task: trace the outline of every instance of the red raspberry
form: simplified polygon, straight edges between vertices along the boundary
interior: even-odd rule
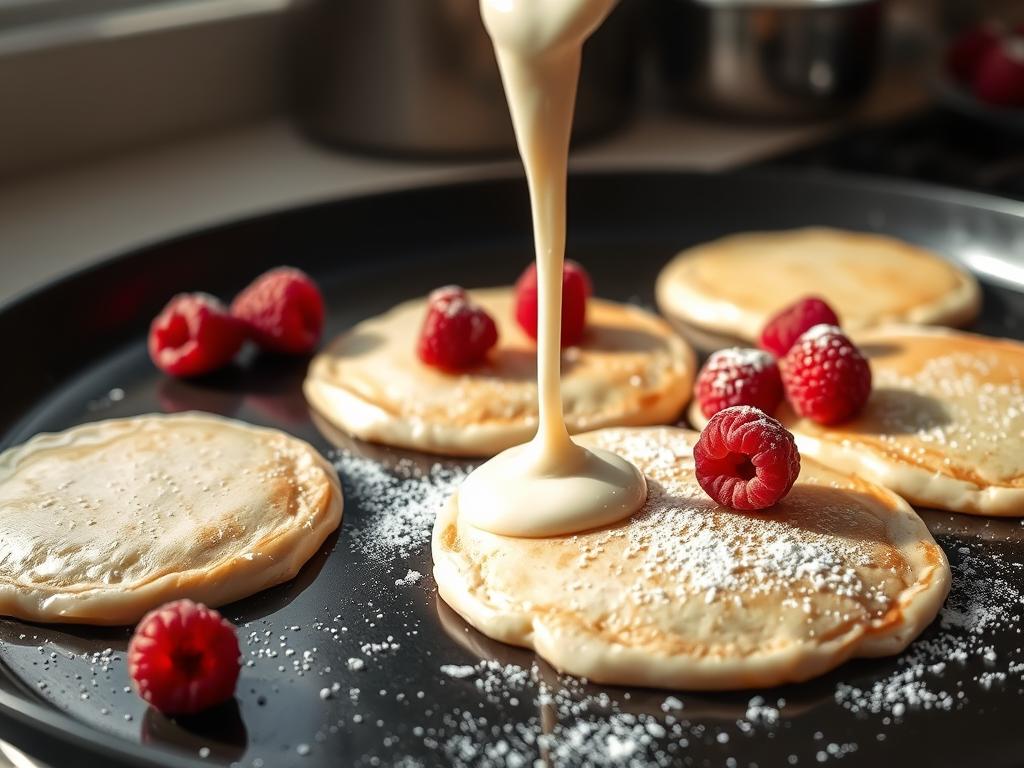
[[[561,348],[578,345],[582,342],[586,323],[586,304],[592,293],[592,285],[589,276],[581,265],[571,260],[565,260],[563,270],[561,332]],[[527,335],[536,341],[538,333],[538,278],[536,264],[531,264],[518,279],[515,287],[516,295],[515,318]]]
[[[229,700],[233,695],[240,670],[240,652],[234,626],[209,607],[184,599],[166,604],[150,612],[139,622],[129,644],[127,660],[129,674],[139,696],[164,714],[177,715],[193,714]]]
[[[698,403],[704,416],[709,418],[724,408],[737,405],[750,405],[772,414],[783,398],[783,390],[778,366],[773,356],[763,350],[732,348],[718,351],[711,355],[699,373],[696,381],[695,392]]]
[[[870,366],[856,346],[836,326],[818,325],[803,334],[781,362],[780,367],[786,396],[798,414],[822,424],[835,424],[849,419],[861,410],[870,396],[872,379]]]
[[[245,326],[229,314],[227,307],[214,297],[203,293],[176,295],[151,323],[148,339],[148,351],[155,365],[170,375],[184,377],[201,375],[227,365],[238,352],[245,339]]]
[[[498,332],[492,317],[481,307],[473,303],[464,289],[458,286],[445,286],[430,293],[427,311],[418,341],[417,352],[420,359],[428,365],[451,371],[465,370],[482,362],[491,348],[497,343]]]
[[[810,296],[799,300],[783,309],[772,317],[761,332],[760,346],[781,358],[786,354],[798,338],[809,329],[819,324],[839,325],[838,317],[832,308],[821,298]]]
[[[308,354],[315,349],[323,329],[325,309],[322,294],[314,281],[302,271],[288,267],[281,267],[266,272],[255,280],[236,297],[231,307],[232,314],[246,323],[251,337],[262,347],[273,352],[298,355]]]
[[[994,47],[984,55],[978,67],[974,80],[974,92],[978,99],[987,103],[1002,107],[1024,107],[1024,37],[1013,37]]]
[[[970,83],[974,80],[982,60],[1002,40],[1003,30],[1001,26],[992,22],[985,22],[969,28],[960,33],[949,47],[946,56],[946,66],[951,75],[962,83]]]
[[[709,420],[694,447],[693,452],[697,482],[718,504],[738,510],[762,510],[774,505],[789,492],[800,472],[800,457],[793,435],[776,420],[756,408],[745,406],[733,406],[720,411]]]

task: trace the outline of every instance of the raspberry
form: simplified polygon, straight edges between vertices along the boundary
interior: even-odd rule
[[[838,317],[832,308],[821,298],[810,296],[799,300],[783,309],[772,317],[761,332],[760,346],[781,358],[786,354],[798,338],[805,332],[816,325],[822,324],[831,325],[839,325]]]
[[[1002,27],[992,22],[985,22],[969,28],[959,34],[950,46],[946,55],[946,66],[951,75],[962,83],[971,83],[977,74],[981,62],[990,51],[1000,43],[1003,33]]]
[[[316,347],[323,329],[325,309],[322,294],[313,280],[302,271],[288,267],[281,267],[266,272],[255,280],[236,297],[231,307],[232,314],[246,324],[250,335],[261,347],[273,352],[297,355],[309,354]]]
[[[788,493],[800,472],[800,457],[793,435],[776,420],[758,409],[747,406],[733,406],[720,411],[709,420],[694,447],[693,453],[697,480],[702,489],[719,504],[738,510],[762,510],[774,505]]]
[[[240,669],[240,651],[234,627],[216,611],[205,606],[183,599],[163,605],[148,614],[139,622],[129,644],[127,660],[129,675],[139,695],[151,705],[165,714],[176,715],[194,714],[230,699],[233,695]]]
[[[483,308],[473,303],[464,289],[458,286],[447,286],[431,292],[417,347],[418,357],[428,365],[451,371],[458,371],[472,367],[485,359],[488,352],[497,342],[498,334],[494,321]]]
[[[869,364],[854,344],[836,326],[818,325],[801,336],[780,363],[780,368],[786,396],[798,414],[822,424],[835,424],[849,419],[861,410],[870,396],[872,377]]]
[[[982,101],[999,107],[1024,107],[1024,37],[1012,37],[985,53],[979,64],[973,82],[975,95]]]
[[[213,296],[200,293],[176,295],[151,323],[148,339],[148,351],[155,365],[168,374],[181,377],[197,376],[227,365],[238,352],[245,339],[245,326],[230,315],[227,308]]]
[[[718,351],[711,355],[698,375],[695,387],[695,395],[704,417],[710,417],[727,407],[738,405],[754,406],[768,413],[773,413],[783,398],[783,389],[778,366],[773,356],[763,350],[732,348]]]
[[[565,260],[563,268],[561,329],[561,348],[578,345],[582,342],[586,323],[586,304],[592,293],[592,286],[590,278],[582,266],[571,260]],[[536,341],[538,333],[538,277],[536,264],[532,264],[523,273],[517,281],[515,288],[516,295],[515,318],[526,334]]]

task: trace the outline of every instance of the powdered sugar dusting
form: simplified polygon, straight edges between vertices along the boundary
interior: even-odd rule
[[[407,558],[428,544],[435,516],[467,474],[467,470],[457,465],[435,463],[426,469],[409,459],[399,460],[393,468],[387,468],[378,462],[349,452],[341,452],[334,457],[334,463],[345,485],[345,496],[366,512],[359,524],[347,531],[350,543],[372,556],[384,559]],[[414,572],[405,576],[405,583],[410,584],[418,580]]]
[[[951,711],[965,706],[970,699],[970,688],[964,685],[965,679],[975,684],[975,690],[1024,680],[1024,652],[1017,646],[1008,654],[1000,655],[995,648],[996,637],[1007,632],[1018,634],[1024,599],[1024,592],[1017,586],[1024,571],[1024,564],[984,550],[982,546],[957,543],[951,554],[953,581],[951,594],[941,611],[939,625],[926,634],[897,659],[895,669],[866,687],[843,683],[836,685],[835,701],[852,712],[878,714],[901,718],[911,709]],[[980,666],[982,670],[967,676],[966,669]]]
[[[409,569],[404,577],[395,580],[395,586],[410,586],[419,582],[422,578],[422,573],[418,571]]]
[[[771,365],[774,361],[774,357],[766,351],[754,348],[731,347],[713,352],[708,359],[707,366],[715,368],[728,365],[747,368],[754,371],[760,371]]]
[[[576,564],[583,580],[590,562],[595,561],[614,541],[624,545],[623,558],[636,565],[623,572],[638,576],[628,588],[637,605],[684,600],[697,593],[707,604],[745,599],[771,593],[778,595],[783,606],[811,612],[850,612],[852,601],[873,617],[887,611],[896,590],[904,588],[898,556],[883,566],[882,561],[893,557],[895,551],[878,543],[865,543],[828,530],[827,524],[818,530],[796,524],[782,512],[759,515],[722,512],[681,469],[693,463],[687,454],[673,451],[670,443],[654,441],[640,433],[624,432],[602,444],[635,460],[656,483],[651,484],[645,513],[628,526],[614,528],[581,540],[581,554]],[[815,497],[815,513],[822,520],[843,520],[850,510]],[[822,595],[840,598],[834,605]]]
[[[717,351],[711,355],[700,371],[695,384],[695,392],[702,411],[707,416],[730,405],[751,404],[770,412],[776,408],[782,396],[782,388],[775,358],[768,352],[759,349],[734,347]]]
[[[814,342],[820,345],[827,345],[837,335],[842,335],[842,331],[837,325],[823,324],[813,326],[802,334],[798,341]]]
[[[477,664],[442,667],[442,672],[455,679],[452,695],[464,703],[445,714],[440,727],[420,729],[426,746],[443,754],[445,763],[455,766],[532,766],[542,765],[633,766],[667,766],[693,759],[692,749],[710,741],[721,754],[725,765],[738,765],[735,759],[727,756],[731,739],[773,726],[777,720],[758,712],[759,723],[739,715],[733,724],[709,725],[680,717],[683,702],[670,696],[659,712],[632,711],[632,693],[601,691],[571,677],[550,678],[536,664],[525,666],[489,660]],[[528,714],[491,723],[474,705],[473,692],[479,701],[516,709],[526,704]],[[763,704],[762,710],[778,713],[779,709]],[[779,708],[786,706],[781,698],[775,702]]]
[[[975,474],[991,482],[1004,482],[1020,477],[1024,466],[1024,372],[997,355],[978,351],[931,355],[913,374],[905,374],[886,365],[884,356],[874,365],[876,386],[865,415],[875,431],[871,433],[888,449],[916,462],[923,462],[936,469],[951,468],[962,473]],[[1000,381],[995,380],[994,371],[1000,371]]]

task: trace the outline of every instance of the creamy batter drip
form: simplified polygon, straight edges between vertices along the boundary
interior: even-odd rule
[[[583,43],[609,13],[616,0],[481,0],[481,13],[494,45],[530,190],[538,275],[538,361],[539,427],[532,441],[499,454],[468,477],[459,493],[460,511],[473,526],[501,535],[539,537],[567,534],[608,524],[634,513],[647,497],[644,477],[632,464],[610,452],[583,448],[571,440],[564,422],[560,392],[560,361],[561,288],[566,234],[566,191],[569,142]]]

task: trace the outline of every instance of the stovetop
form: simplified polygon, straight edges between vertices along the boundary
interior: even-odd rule
[[[771,159],[766,165],[798,166],[883,175],[931,182],[1024,200],[1024,138],[938,108],[932,108],[911,117],[885,124],[856,128],[821,144]]]

